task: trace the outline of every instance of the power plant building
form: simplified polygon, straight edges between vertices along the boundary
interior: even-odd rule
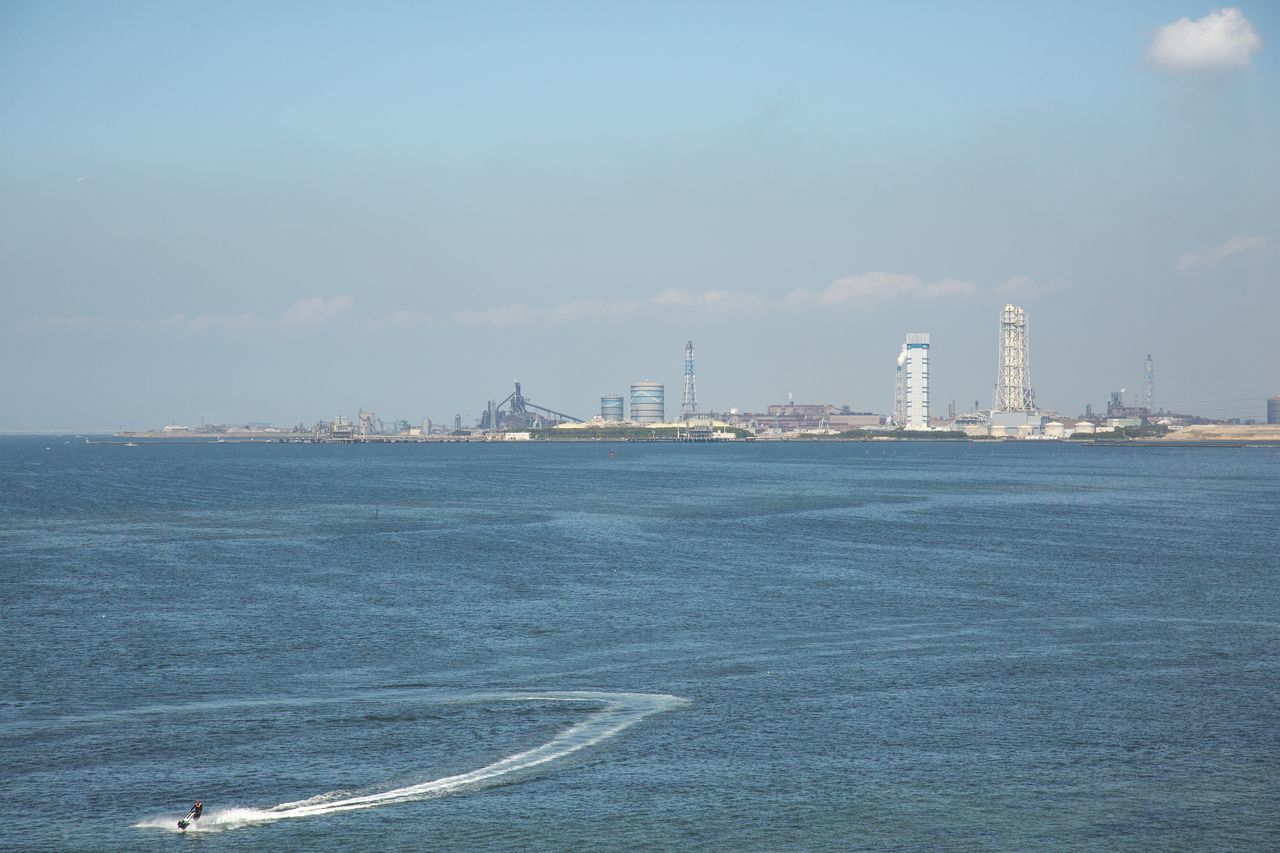
[[[894,423],[911,430],[927,430],[929,426],[929,361],[928,357],[930,338],[929,333],[909,333],[898,355],[895,379]]]
[[[600,409],[601,419],[607,422],[620,422],[624,421],[624,397],[620,395],[605,395],[601,397],[601,407]]]
[[[664,385],[657,382],[646,380],[630,385],[630,403],[631,421],[638,423],[660,423],[665,421]]]

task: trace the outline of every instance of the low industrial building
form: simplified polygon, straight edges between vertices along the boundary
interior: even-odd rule
[[[868,412],[853,412],[847,408],[828,404],[802,404],[789,403],[770,405],[764,413],[739,412],[731,413],[728,420],[731,425],[756,431],[773,430],[781,433],[826,430],[837,432],[877,428],[883,425],[885,419],[880,415]]]

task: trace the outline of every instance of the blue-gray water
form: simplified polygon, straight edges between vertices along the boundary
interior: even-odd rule
[[[211,445],[88,446],[68,437],[0,440],[0,848],[157,850],[426,849],[1275,848],[1280,842],[1280,456],[1275,449],[1130,450],[1054,444],[460,445],[407,446]],[[197,796],[208,806],[197,832],[179,836],[171,825]]]

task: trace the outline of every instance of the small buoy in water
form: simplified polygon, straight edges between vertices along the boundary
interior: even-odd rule
[[[612,451],[611,450],[609,454],[609,458],[610,460],[614,459],[614,452]]]

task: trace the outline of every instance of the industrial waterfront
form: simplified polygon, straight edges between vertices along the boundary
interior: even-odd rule
[[[612,391],[601,395],[597,412],[583,418],[531,400],[519,379],[505,397],[489,399],[473,421],[455,413],[451,425],[425,418],[415,424],[403,419],[387,422],[370,410],[282,429],[266,424],[187,426],[173,423],[159,430],[118,432],[118,437],[178,440],[370,443],[478,441],[652,441],[823,440],[948,440],[957,438],[1055,441],[1067,439],[1103,441],[1152,439],[1187,444],[1228,441],[1280,441],[1280,396],[1268,399],[1266,425],[1247,420],[1225,422],[1156,407],[1153,357],[1146,355],[1142,392],[1135,401],[1126,397],[1125,389],[1110,392],[1105,409],[1070,415],[1039,407],[1032,379],[1028,313],[1021,307],[1009,303],[999,313],[995,381],[989,408],[977,400],[965,411],[951,401],[944,416],[933,411],[930,401],[930,333],[907,332],[893,367],[892,404],[887,414],[853,410],[847,405],[798,403],[789,398],[762,411],[718,410],[700,405],[693,340],[685,342],[679,407],[668,417],[665,383],[647,378],[630,383],[628,395]]]

